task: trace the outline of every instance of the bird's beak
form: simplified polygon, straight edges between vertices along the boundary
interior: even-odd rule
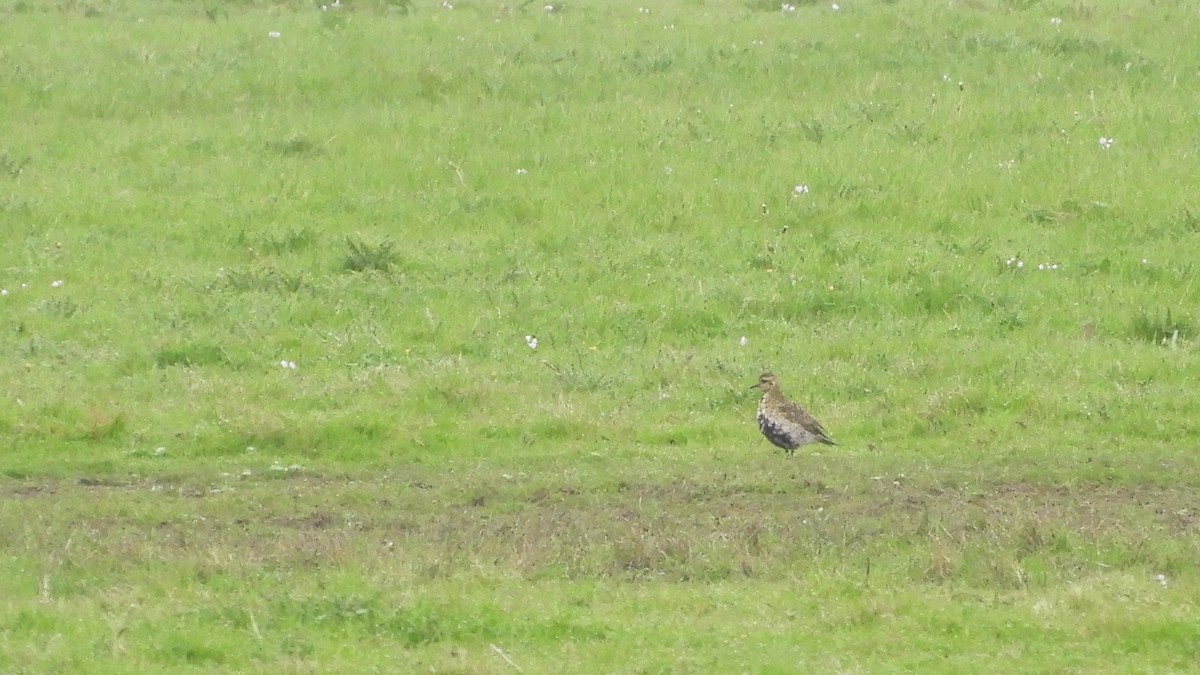
[[[759,386],[760,385],[756,384],[748,388],[748,390],[759,388]]]

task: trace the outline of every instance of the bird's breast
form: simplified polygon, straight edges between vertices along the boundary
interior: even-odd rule
[[[757,419],[761,433],[773,444],[784,449],[794,449],[800,445],[799,440],[786,424],[774,419],[763,411],[759,411]]]

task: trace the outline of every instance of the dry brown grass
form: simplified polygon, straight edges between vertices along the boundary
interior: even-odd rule
[[[663,480],[633,473],[590,480],[546,473],[496,478],[495,470],[446,474],[414,470],[389,475],[284,473],[248,477],[0,482],[0,558],[5,566],[9,634],[22,637],[1,663],[85,670],[132,662],[186,669],[236,667],[262,659],[263,672],[349,669],[398,661],[448,672],[490,672],[509,667],[489,646],[494,644],[530,672],[560,672],[564,663],[621,665],[639,644],[654,650],[650,662],[670,665],[700,649],[696,637],[715,630],[732,636],[720,650],[726,662],[803,660],[816,669],[871,663],[880,646],[911,669],[932,664],[906,644],[934,632],[938,649],[1025,649],[1029,660],[1047,657],[1062,639],[1081,646],[1103,635],[1133,640],[1162,664],[1177,665],[1194,632],[1180,615],[1195,606],[1188,580],[1199,552],[1195,489],[1001,483],[968,487],[867,478],[835,488],[772,469],[738,475],[700,474]],[[771,656],[752,651],[765,639]]]
[[[1020,587],[1036,572],[1043,580],[1081,577],[1100,566],[1146,566],[1167,570],[1198,554],[1197,495],[1193,488],[1058,487],[1020,483],[971,488],[912,487],[902,481],[868,480],[844,490],[797,482],[773,491],[700,479],[661,483],[619,482],[613,486],[549,485],[517,481],[497,485],[483,480],[438,484],[433,477],[410,481],[298,475],[272,480],[246,479],[207,486],[193,482],[42,482],[8,481],[0,489],[7,503],[5,554],[69,565],[132,568],[155,561],[174,561],[201,569],[288,568],[353,565],[382,571],[400,565],[425,578],[445,577],[480,565],[528,578],[667,578],[671,579],[778,578],[812,566],[866,566],[916,580]]]

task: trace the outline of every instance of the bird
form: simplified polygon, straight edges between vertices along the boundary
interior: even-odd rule
[[[764,372],[760,377],[757,384],[751,387],[760,389],[763,393],[757,409],[757,420],[760,431],[770,442],[786,451],[788,457],[794,456],[795,450],[800,446],[816,442],[828,445],[837,445],[834,441],[827,436],[821,424],[804,408],[788,399],[780,389],[778,378],[772,372]]]

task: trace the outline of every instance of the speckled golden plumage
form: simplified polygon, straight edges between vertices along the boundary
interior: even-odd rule
[[[763,391],[758,407],[757,419],[760,430],[767,439],[777,446],[784,449],[789,456],[794,455],[795,449],[803,445],[817,442],[829,445],[837,445],[826,434],[821,425],[807,410],[785,397],[780,389],[777,377],[773,373],[765,372],[760,377],[756,387]]]

